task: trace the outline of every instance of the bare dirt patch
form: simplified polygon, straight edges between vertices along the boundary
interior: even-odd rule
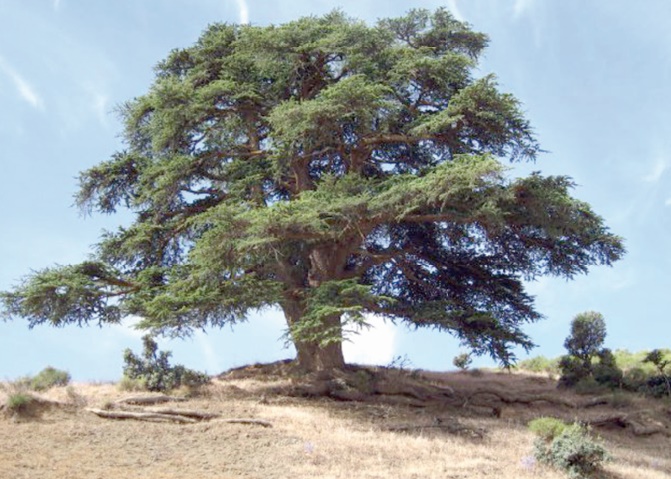
[[[0,421],[0,478],[172,478],[195,477],[222,478],[389,478],[560,478],[565,476],[534,463],[532,456],[533,435],[526,430],[527,421],[543,415],[578,420],[619,415],[642,415],[660,424],[660,431],[638,436],[629,424],[606,423],[593,428],[605,441],[615,460],[606,466],[610,479],[671,478],[670,412],[667,405],[634,396],[614,399],[585,407],[591,398],[557,390],[552,379],[497,373],[471,374],[414,372],[359,367],[328,377],[300,376],[286,364],[242,368],[219,377],[197,397],[160,407],[205,412],[202,418],[193,423],[156,422],[102,418],[87,409],[116,410],[109,405],[132,394],[119,392],[113,385],[75,385],[68,390],[59,387],[40,397],[47,406],[26,420],[4,415]],[[272,428],[255,423],[227,423],[228,418],[248,418],[270,423]]]

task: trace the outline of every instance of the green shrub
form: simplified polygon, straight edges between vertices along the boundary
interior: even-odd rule
[[[592,377],[587,377],[579,381],[573,386],[573,390],[576,394],[583,395],[598,395],[607,393],[611,390],[608,385],[602,384],[596,381],[596,379]]]
[[[645,363],[650,363],[654,365],[658,374],[652,378],[649,379],[647,386],[650,387],[650,381],[654,379],[656,382],[660,379],[664,386],[664,392],[659,396],[664,395],[671,396],[671,377],[666,372],[667,366],[671,365],[671,359],[667,359],[665,354],[662,350],[654,349],[646,355],[643,361]],[[656,390],[659,386],[655,386]]]
[[[456,356],[453,360],[453,365],[459,369],[463,371],[467,370],[472,363],[472,359],[470,353],[463,353]]]
[[[609,348],[604,348],[598,352],[597,357],[598,362],[592,366],[592,374],[596,382],[611,388],[618,388],[622,386],[623,376],[622,370],[617,366],[615,357]]]
[[[623,389],[636,392],[642,389],[645,385],[649,377],[649,373],[641,368],[637,367],[628,370],[624,372],[623,376],[622,385]]]
[[[124,374],[117,385],[119,390],[124,391],[132,392],[137,391],[147,391],[147,386],[146,381],[142,379],[132,379]]]
[[[30,380],[30,388],[37,391],[45,391],[56,386],[65,386],[69,384],[71,378],[68,372],[48,366],[41,371]]]
[[[6,406],[9,411],[15,414],[20,415],[25,414],[29,409],[35,398],[29,394],[30,393],[17,391],[9,395],[7,401]]]
[[[580,382],[590,377],[591,371],[591,367],[586,367],[583,361],[573,356],[565,355],[560,358],[559,363],[559,368],[561,375],[559,382],[559,387],[573,387]]]
[[[159,353],[157,343],[148,335],[143,337],[143,357],[136,356],[129,348],[124,351],[124,366],[123,371],[124,377],[134,380],[138,380],[144,383],[147,390],[165,392],[182,386],[197,387],[210,382],[210,377],[203,373],[188,369],[181,365],[172,366],[168,363],[172,352],[160,351]]]
[[[568,427],[566,423],[558,419],[551,417],[541,417],[530,421],[527,427],[541,439],[546,442],[550,442]]]
[[[603,463],[609,459],[609,455],[603,446],[591,438],[587,429],[577,423],[566,427],[553,439],[549,442],[539,438],[535,444],[535,456],[538,461],[567,472],[571,479],[584,479],[592,477],[600,470]]]
[[[669,377],[665,375],[656,375],[647,378],[645,382],[639,389],[639,391],[649,396],[657,398],[661,398],[666,396],[670,396],[669,391]]]
[[[543,356],[538,356],[536,357],[530,358],[519,362],[517,366],[520,370],[529,371],[538,373],[559,374],[559,359],[550,359]]]

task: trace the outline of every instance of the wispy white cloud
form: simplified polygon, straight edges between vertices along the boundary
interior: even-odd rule
[[[343,352],[348,362],[367,364],[387,364],[393,359],[394,355],[397,329],[394,325],[379,318],[371,315],[367,320],[371,327],[363,330],[358,334],[350,338],[350,341],[343,343]]]
[[[658,158],[655,162],[652,168],[649,173],[643,176],[643,181],[650,183],[655,183],[659,181],[669,166],[668,161],[662,158]]]
[[[454,17],[456,20],[461,21],[465,21],[465,19],[459,8],[457,4],[457,0],[447,0],[447,7],[450,12]]]
[[[53,0],[52,3],[53,9],[56,11],[58,11],[60,7],[61,3],[61,0]]]
[[[245,24],[249,23],[249,9],[246,0],[237,0],[239,12],[239,20],[241,24]]]
[[[0,72],[4,73],[12,82],[21,98],[35,108],[39,109],[43,109],[44,107],[43,101],[27,80],[26,80],[8,63],[0,56]]]

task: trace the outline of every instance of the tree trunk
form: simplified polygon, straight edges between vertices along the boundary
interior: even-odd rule
[[[298,323],[301,319],[304,312],[304,307],[298,299],[294,298],[287,298],[284,302],[282,306],[293,342],[297,352],[297,361],[300,368],[308,372],[325,371],[344,367],[345,363],[342,348],[342,342],[331,343],[325,346],[320,345],[318,341],[304,341],[295,338],[291,332],[292,326]],[[340,328],[340,316],[334,316],[325,321],[324,329],[336,328]]]

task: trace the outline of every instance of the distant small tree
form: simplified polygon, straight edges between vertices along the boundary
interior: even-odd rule
[[[597,356],[603,345],[606,335],[606,327],[604,318],[602,314],[594,311],[589,311],[578,315],[574,318],[571,324],[571,332],[565,341],[564,345],[570,355],[580,360],[585,369],[591,370],[592,359]]]
[[[658,349],[655,349],[648,353],[642,362],[647,363],[652,363],[658,371],[660,377],[663,378],[666,387],[666,391],[667,395],[671,396],[671,381],[665,370],[667,366],[671,364],[671,360],[667,359],[662,351]]]
[[[463,371],[468,369],[472,362],[472,356],[468,353],[463,353],[456,356],[453,360],[453,365],[459,369]]]
[[[133,380],[139,380],[147,390],[165,392],[182,386],[197,387],[207,383],[211,380],[206,374],[186,368],[181,365],[170,365],[169,360],[172,352],[166,351],[159,351],[156,341],[149,335],[143,336],[143,352],[141,357],[136,355],[129,349],[124,350],[124,377]]]
[[[561,372],[560,385],[567,386],[575,386],[578,382],[592,377],[596,382],[610,386],[616,386],[620,384],[622,377],[622,372],[617,366],[614,356],[610,350],[603,347],[606,335],[606,327],[604,318],[602,314],[594,311],[590,311],[576,315],[571,324],[571,332],[563,344],[569,353],[560,359],[559,367]],[[598,359],[596,365],[594,359]]]

